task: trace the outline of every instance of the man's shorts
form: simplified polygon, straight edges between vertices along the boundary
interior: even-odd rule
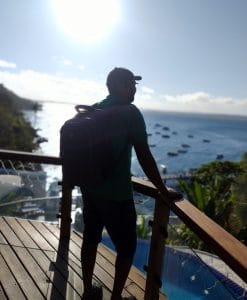
[[[136,213],[133,199],[120,202],[109,200],[97,199],[91,198],[88,196],[84,196],[83,199],[84,206],[83,210],[84,226],[84,240],[91,244],[101,243],[103,227],[105,227],[112,241],[116,248],[117,253],[124,258],[133,257],[136,249],[136,242],[137,238],[136,233]]]

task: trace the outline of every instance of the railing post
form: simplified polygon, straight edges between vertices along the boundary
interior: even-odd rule
[[[61,212],[61,223],[60,234],[60,238],[68,240],[70,239],[70,235],[71,213],[72,191],[72,188],[67,184],[63,180],[62,185],[62,193]]]
[[[158,195],[155,202],[154,217],[152,227],[152,235],[151,239],[149,257],[148,259],[147,276],[144,300],[154,300],[159,299],[159,290],[161,286],[161,278],[163,262],[165,245],[165,240],[167,237],[167,227],[169,220],[169,208],[162,199],[160,195]]]

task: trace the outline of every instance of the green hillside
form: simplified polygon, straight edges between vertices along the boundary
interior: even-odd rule
[[[21,110],[36,110],[41,109],[41,105],[37,102],[22,98],[18,96],[0,84],[0,148],[5,149],[31,152],[39,148],[39,144],[40,144],[42,140],[38,134],[36,129],[32,125],[24,116]]]
[[[41,105],[39,102],[28,99],[23,98],[15,94],[15,93],[8,89],[2,84],[0,84],[0,102],[6,102],[6,99],[11,99],[11,101],[18,110],[40,110],[42,106]]]

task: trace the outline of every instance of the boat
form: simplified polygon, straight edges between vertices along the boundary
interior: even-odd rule
[[[187,144],[182,144],[180,145],[184,148],[189,148],[191,146]]]
[[[188,134],[189,139],[190,138],[193,138],[195,136],[191,134]]]
[[[165,126],[161,129],[166,130],[168,130],[166,131],[170,130],[170,128],[166,126]]]
[[[220,160],[224,158],[224,155],[222,154],[218,154],[216,157],[217,160]]]
[[[181,153],[187,153],[187,150],[183,149],[180,149],[176,152]]]
[[[170,135],[162,135],[163,138],[170,138]]]
[[[205,143],[209,143],[211,141],[208,139],[203,139],[204,144]]]
[[[176,152],[167,152],[167,155],[170,156],[177,156],[179,154]]]
[[[173,135],[177,135],[177,131],[173,131],[172,133]]]

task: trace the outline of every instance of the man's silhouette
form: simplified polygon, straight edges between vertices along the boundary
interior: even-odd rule
[[[123,105],[128,108],[123,110],[118,110],[119,125],[123,128],[113,128],[120,132],[127,131],[122,138],[121,134],[112,142],[116,153],[119,157],[111,174],[101,185],[93,189],[82,190],[84,205],[83,215],[84,219],[84,235],[82,249],[82,266],[84,289],[83,299],[93,299],[93,294],[99,293],[99,288],[92,285],[92,278],[96,257],[98,243],[100,242],[103,228],[105,226],[116,248],[117,256],[115,266],[115,274],[114,283],[111,300],[117,300],[122,299],[121,295],[132,264],[133,258],[136,248],[136,215],[133,198],[133,192],[131,180],[131,153],[132,147],[134,147],[138,160],[146,175],[157,188],[163,196],[173,199],[182,197],[178,192],[168,190],[161,179],[157,166],[148,146],[146,129],[143,117],[139,110],[132,103],[134,100],[137,81],[142,80],[141,76],[136,76],[129,70],[122,68],[115,68],[109,74],[106,82],[109,92],[109,96],[101,102],[94,104],[95,108],[106,109],[116,106]]]

